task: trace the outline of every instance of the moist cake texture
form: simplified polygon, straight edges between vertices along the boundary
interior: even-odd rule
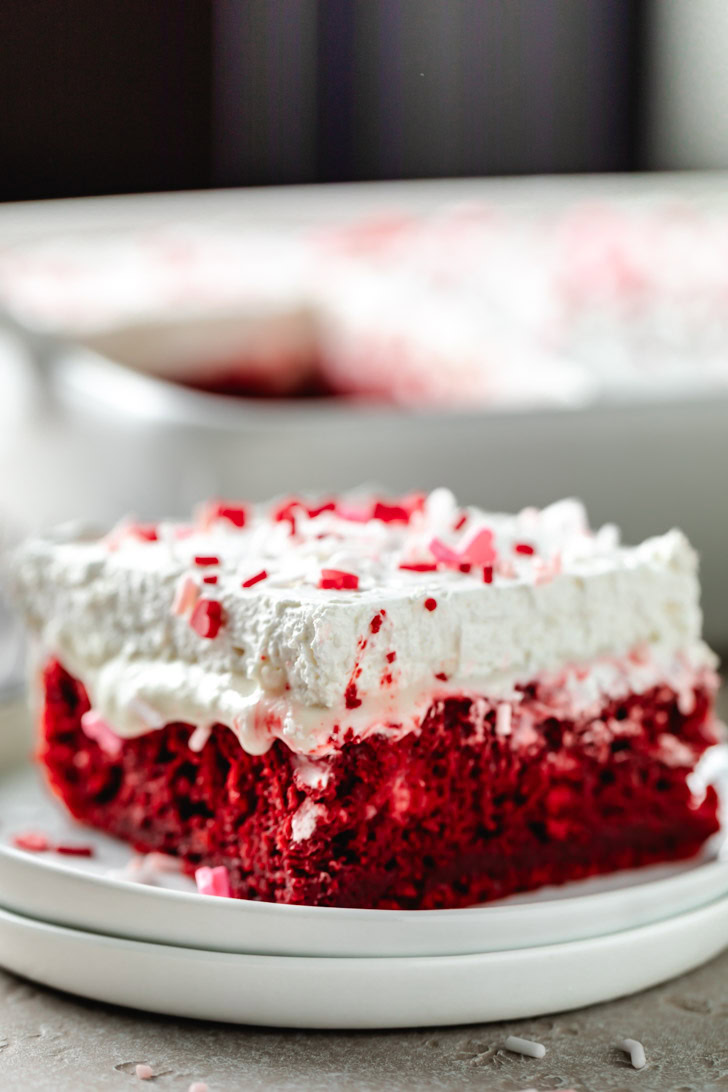
[[[585,875],[693,855],[718,827],[716,792],[694,775],[701,756],[720,736],[714,716],[715,659],[702,641],[696,557],[683,535],[675,530],[635,547],[621,547],[614,526],[591,531],[582,506],[573,500],[508,516],[460,506],[445,489],[402,497],[288,498],[263,507],[217,502],[204,505],[189,523],[121,524],[102,538],[68,527],[23,546],[15,565],[17,589],[39,649],[41,759],[52,787],[78,819],[125,838],[139,850],[178,854],[192,872],[200,866],[225,867],[234,896],[326,905],[417,908],[459,906]]]

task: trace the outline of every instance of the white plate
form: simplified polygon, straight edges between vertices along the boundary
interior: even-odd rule
[[[171,1015],[238,1023],[307,1028],[379,1028],[457,1024],[521,1018],[576,1008],[636,992],[683,973],[714,957],[728,944],[728,897],[659,923],[605,937],[557,945],[485,954],[401,959],[343,959],[239,955],[130,941],[58,927],[0,910],[0,964],[35,981],[93,999]]]
[[[701,857],[690,862],[630,871],[521,895],[487,905],[461,910],[427,911],[383,911],[294,906],[199,896],[187,876],[160,876],[166,887],[152,887],[110,878],[105,874],[126,864],[132,855],[126,844],[74,824],[51,798],[37,770],[27,767],[0,778],[0,810],[3,844],[0,848],[0,902],[11,911],[63,925],[133,939],[237,953],[291,956],[366,957],[444,956],[518,949],[584,939],[646,925],[695,908],[728,893],[728,848],[725,835],[714,839]],[[7,844],[15,834],[35,828],[60,841],[92,844],[96,854],[91,859],[22,852]]]

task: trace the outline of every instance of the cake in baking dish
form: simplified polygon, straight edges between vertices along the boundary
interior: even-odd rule
[[[69,527],[26,543],[15,558],[16,587],[39,650],[40,758],[53,791],[80,821],[125,839],[137,849],[178,855],[212,893],[290,903],[379,908],[459,907],[556,882],[693,855],[718,827],[716,792],[694,774],[702,754],[716,741],[714,657],[702,641],[695,553],[678,530],[627,548],[612,525],[591,531],[581,504],[569,500],[510,516],[460,506],[447,489],[393,499],[359,495],[314,500],[295,498],[260,506],[209,502],[187,523],[121,524],[102,538]]]

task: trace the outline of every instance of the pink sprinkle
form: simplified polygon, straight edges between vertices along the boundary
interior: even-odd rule
[[[96,710],[89,710],[81,715],[81,727],[86,736],[95,741],[103,752],[112,758],[118,757],[122,749],[123,743],[119,737]]]
[[[214,639],[221,629],[223,622],[223,611],[222,606],[217,600],[200,599],[196,605],[190,618],[190,625],[201,638]]]
[[[533,546],[527,543],[519,542],[514,545],[514,549],[516,553],[523,555],[529,556],[533,555],[535,551]]]
[[[367,522],[372,516],[372,510],[371,506],[363,507],[345,503],[339,503],[336,508],[336,514],[341,518],[353,522]]]
[[[202,567],[216,565],[220,564],[219,558],[214,555],[198,555],[193,558],[195,566]]]
[[[260,582],[266,579],[268,575],[266,570],[261,570],[261,571],[242,582],[242,587],[247,588],[251,587]]]
[[[444,564],[458,566],[462,559],[460,555],[446,544],[437,538],[433,538],[429,544],[429,548],[436,560]]]
[[[481,528],[463,544],[459,552],[461,559],[476,565],[490,565],[494,562],[496,555],[493,545],[493,532],[486,528]]]
[[[424,601],[424,608],[431,612],[437,608],[437,601],[433,598],[429,598]]]
[[[223,866],[209,867],[204,866],[195,870],[195,879],[198,890],[201,894],[223,897],[231,897],[231,893],[227,869]]]
[[[203,1082],[193,1082],[189,1087],[188,1092],[209,1092],[208,1085]]]
[[[59,844],[54,847],[56,853],[67,856],[86,857],[90,857],[94,856],[94,847],[86,845],[77,845]]]
[[[343,571],[332,569],[322,569],[318,587],[324,589],[349,590],[357,590],[359,585],[359,580],[358,575]]]
[[[149,1080],[154,1076],[152,1068],[148,1065],[144,1064],[137,1064],[135,1067],[135,1074],[138,1079],[143,1080]]]
[[[515,578],[516,574],[515,568],[512,562],[508,559],[500,558],[497,564],[497,570],[500,575],[506,578]]]
[[[51,848],[48,840],[45,835],[38,832],[27,832],[13,836],[13,843],[17,848],[31,852],[46,852]]]
[[[171,609],[173,614],[180,616],[184,616],[193,609],[199,597],[199,589],[195,580],[190,575],[185,575],[179,581],[177,585],[174,598]]]

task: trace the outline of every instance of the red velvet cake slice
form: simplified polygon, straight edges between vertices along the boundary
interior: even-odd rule
[[[704,752],[716,742],[714,657],[701,641],[695,554],[677,530],[633,548],[621,547],[614,527],[590,531],[582,506],[572,500],[510,516],[459,507],[448,490],[426,496],[292,499],[266,506],[208,503],[190,523],[122,524],[101,539],[66,530],[25,544],[16,560],[17,587],[41,655],[40,757],[54,791],[77,819],[125,839],[137,849],[179,855],[205,892],[294,903],[385,908],[455,907],[584,876],[694,855],[718,826],[716,793],[695,771]]]

